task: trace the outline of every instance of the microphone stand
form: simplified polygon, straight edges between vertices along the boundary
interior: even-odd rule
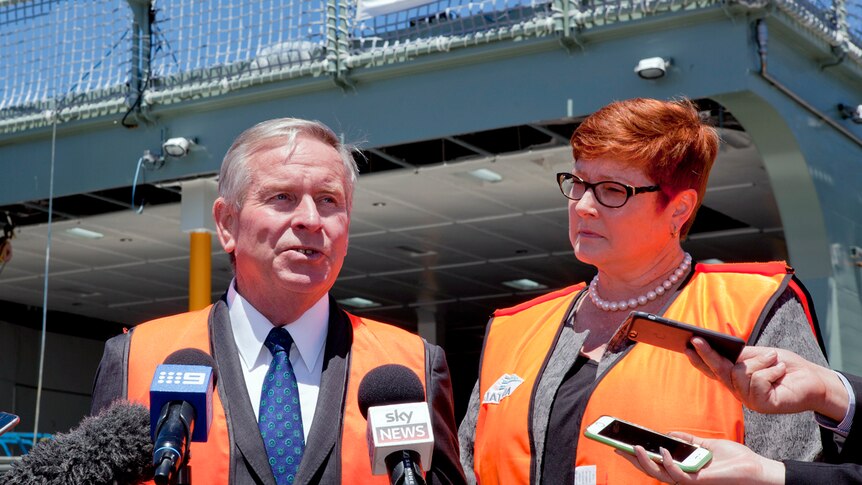
[[[192,405],[183,401],[180,406],[172,406],[170,402],[164,405],[162,412],[155,446],[162,446],[155,451],[154,463],[155,467],[154,482],[158,485],[191,485],[191,471],[188,463],[190,459],[190,438],[192,434],[192,427],[189,423],[194,423],[195,417],[195,411]],[[180,454],[177,448],[181,448],[184,452]]]
[[[191,485],[192,471],[190,465],[186,464],[181,466],[173,476],[170,482],[170,485]]]

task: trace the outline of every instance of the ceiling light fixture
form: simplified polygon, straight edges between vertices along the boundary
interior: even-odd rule
[[[503,176],[496,172],[485,168],[480,169],[472,170],[468,172],[469,175],[484,182],[497,183],[503,180]]]
[[[104,234],[94,231],[89,230],[79,227],[75,227],[66,230],[67,234],[80,238],[93,240],[104,238]]]
[[[502,283],[503,285],[520,290],[525,291],[542,289],[547,288],[547,286],[537,282],[530,279],[515,279],[517,280],[506,281]]]
[[[395,247],[407,253],[412,257],[420,257],[433,255],[438,254],[432,250],[424,250],[412,247],[412,246],[400,245]]]
[[[657,79],[664,77],[671,63],[671,59],[665,59],[661,57],[652,57],[650,58],[645,58],[640,60],[634,69],[634,72],[641,78],[650,80]]]
[[[731,184],[719,186],[711,187],[707,187],[705,193],[711,193],[732,190],[746,189],[750,188],[755,187],[755,183],[751,182],[740,182],[742,183]]]
[[[371,308],[380,306],[380,303],[374,302],[374,301],[359,297],[351,297],[349,298],[337,300],[338,303],[355,308]]]

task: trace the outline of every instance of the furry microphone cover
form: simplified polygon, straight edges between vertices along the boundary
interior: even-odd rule
[[[54,439],[39,443],[0,479],[5,485],[72,485],[95,484],[136,484],[152,478],[153,472],[152,463],[153,447],[150,435],[149,410],[143,406],[125,401],[118,401],[95,416],[86,418],[75,428],[66,433],[57,434]]]

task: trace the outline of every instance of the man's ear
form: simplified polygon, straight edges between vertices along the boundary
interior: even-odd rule
[[[236,242],[238,229],[237,225],[238,219],[238,210],[235,205],[227,202],[222,197],[218,197],[214,203],[213,208],[213,215],[216,226],[216,230],[218,238],[225,252],[229,254],[233,253],[236,247]]]

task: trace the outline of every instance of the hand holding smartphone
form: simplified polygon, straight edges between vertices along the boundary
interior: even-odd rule
[[[20,422],[20,418],[16,415],[9,413],[4,412],[0,412],[0,435],[12,429]]]
[[[712,454],[708,449],[665,435],[611,416],[602,416],[589,426],[584,433],[586,437],[600,442],[634,455],[634,446],[639,445],[643,447],[652,460],[662,462],[659,447],[664,448],[669,451],[675,463],[684,471],[689,473],[698,471],[711,460]]]
[[[745,341],[737,337],[687,324],[645,312],[632,311],[623,326],[623,331],[630,340],[655,346],[682,353],[687,348],[692,349],[690,342],[691,338],[695,336],[703,338],[715,351],[728,360],[735,363],[745,345]]]

